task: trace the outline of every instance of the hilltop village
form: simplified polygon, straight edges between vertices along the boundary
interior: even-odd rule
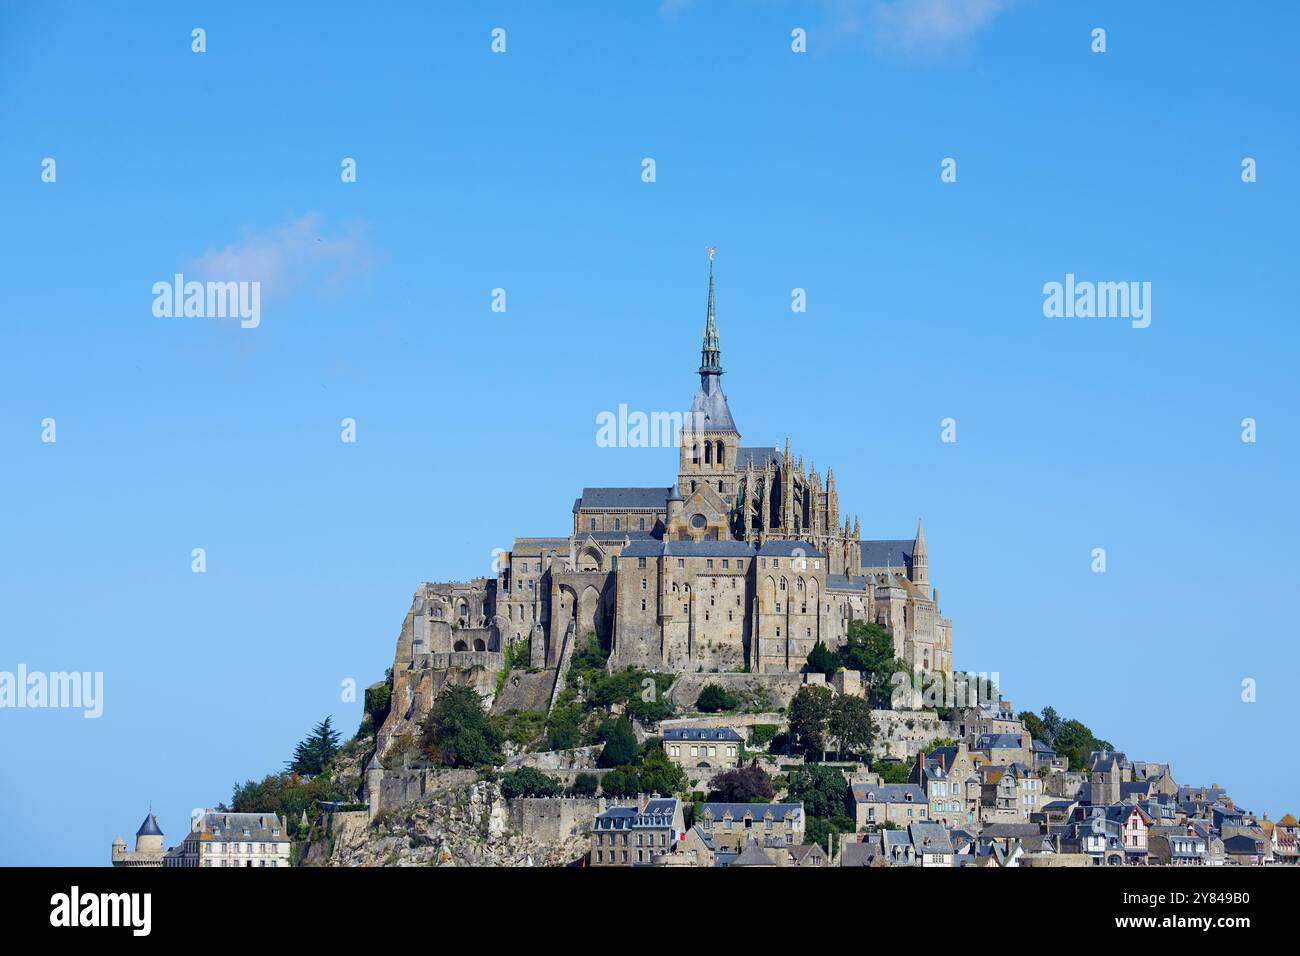
[[[583,488],[573,503],[567,535],[517,537],[490,578],[420,585],[404,618],[386,680],[367,688],[362,728],[343,746],[327,719],[300,745],[285,772],[235,787],[230,803],[196,814],[184,839],[170,850],[152,812],[137,833],[134,851],[119,837],[111,847],[116,866],[458,865],[995,867],[1293,865],[1300,859],[1295,816],[1271,820],[1238,807],[1223,788],[1181,783],[1168,763],[1133,758],[1052,709],[1017,713],[991,678],[953,670],[953,624],[941,611],[921,522],[904,538],[868,539],[841,505],[832,468],[822,472],[784,445],[744,445],[724,392],[711,255],[698,387],[679,435],[679,467],[671,485]]]

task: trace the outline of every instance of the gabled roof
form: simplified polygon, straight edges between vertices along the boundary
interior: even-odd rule
[[[914,541],[910,539],[888,539],[884,540],[860,540],[860,565],[865,568],[906,567],[911,561]]]
[[[782,451],[777,448],[770,448],[758,446],[743,446],[738,449],[735,465],[737,470],[744,470],[752,463],[755,469],[761,470],[769,463],[780,465],[782,459]]]
[[[731,728],[675,728],[664,731],[662,740],[669,741],[717,741],[740,742],[744,739],[741,735]]]
[[[915,784],[859,784],[852,784],[852,793],[855,801],[874,803],[912,803],[926,805],[926,797],[920,786]]]
[[[740,803],[706,802],[702,804],[700,813],[701,817],[709,816],[716,820],[722,820],[729,814],[734,819],[743,819],[747,814],[755,819],[762,819],[769,814],[775,819],[781,819],[789,816],[797,819],[802,813],[802,803]]]
[[[575,509],[602,508],[666,509],[666,501],[672,491],[672,487],[583,487],[581,496],[575,504]]]
[[[775,862],[767,854],[755,841],[751,840],[741,853],[731,862],[730,866],[776,866]]]

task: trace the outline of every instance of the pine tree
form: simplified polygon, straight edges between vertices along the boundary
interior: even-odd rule
[[[321,773],[339,751],[340,735],[332,726],[332,718],[327,715],[312,731],[307,738],[296,746],[293,758],[286,767],[289,771],[305,776],[315,776]]]

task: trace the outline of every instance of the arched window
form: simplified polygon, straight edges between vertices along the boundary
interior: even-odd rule
[[[705,463],[708,464],[712,462],[712,453],[713,447],[712,443],[705,441]]]
[[[616,531],[621,530],[621,519],[616,517],[614,520],[614,530]]]
[[[692,463],[698,465],[700,462],[700,455],[698,443],[692,445]]]
[[[645,518],[643,517],[639,519],[638,524],[639,530],[645,530]]]
[[[716,444],[716,460],[718,465],[724,465],[724,447],[723,443],[720,439]]]

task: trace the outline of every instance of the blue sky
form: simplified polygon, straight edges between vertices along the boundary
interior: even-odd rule
[[[835,472],[841,501],[870,537],[909,537],[921,515],[959,668],[997,671],[1017,709],[1052,705],[1140,759],[1169,760],[1180,782],[1221,784],[1247,809],[1295,813],[1295,771],[1276,749],[1294,723],[1297,433],[1295,235],[1297,217],[1296,10],[1291,4],[1162,4],[864,0],[838,3],[441,4],[379,15],[325,2],[296,17],[255,5],[6,4],[0,10],[0,308],[0,602],[0,669],[103,671],[105,714],[0,709],[0,863],[106,863],[114,835],[132,836],[151,801],[171,843],[182,837],[190,809],[228,799],[232,783],[274,771],[325,713],[351,733],[361,708],[340,700],[340,682],[381,678],[416,585],[489,573],[492,550],[520,534],[565,534],[582,485],[663,485],[673,480],[674,450],[597,448],[594,416],[606,409],[685,410],[695,386],[709,244],[716,244],[724,384],[746,445],[783,443]],[[152,284],[225,266],[262,277],[261,325],[152,315]],[[1042,286],[1065,277],[1152,283],[1152,321],[1044,318]],[[1090,52],[1090,30],[1107,29],[1107,53]],[[958,160],[957,183],[939,182],[944,157]],[[356,158],[357,183],[340,182],[342,158]],[[357,443],[340,442],[342,418],[357,420]],[[207,52],[191,52],[191,28],[207,29]],[[1258,442],[1241,442],[1242,418],[1257,419]],[[506,29],[507,53],[490,52],[492,28]],[[207,574],[190,572],[194,547],[207,550]],[[807,54],[790,51],[793,28],[807,30]],[[1258,182],[1241,182],[1242,158],[1257,160]],[[490,311],[491,289],[506,289],[507,312]],[[957,443],[939,441],[945,417],[957,420]],[[1095,547],[1107,549],[1107,573],[1090,572]],[[42,419],[57,420],[57,443],[41,442]],[[807,312],[791,313],[793,288],[807,290]],[[1257,702],[1241,702],[1242,679],[1257,680]],[[56,159],[57,181],[41,182],[43,158]],[[656,160],[656,182],[641,181],[642,158]]]

